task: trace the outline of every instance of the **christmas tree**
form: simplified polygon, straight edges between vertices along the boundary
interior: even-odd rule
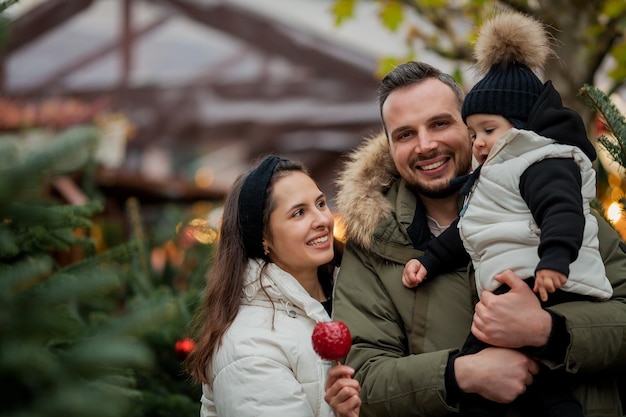
[[[5,127],[0,140],[0,295],[0,400],[3,416],[116,416],[198,416],[200,388],[190,384],[182,369],[182,359],[193,347],[185,337],[185,328],[204,281],[211,245],[187,239],[185,248],[176,244],[179,240],[175,227],[181,220],[181,211],[176,211],[170,222],[160,222],[168,229],[160,238],[144,233],[139,201],[132,199],[127,203],[127,218],[116,222],[132,224],[132,237],[127,239],[122,232],[110,239],[117,227],[104,217],[106,202],[99,194],[92,175],[96,164],[94,158],[104,134],[95,119],[68,117],[55,104],[50,120],[24,117],[3,107],[4,117],[18,122]],[[177,262],[166,261],[163,270],[155,271],[150,262],[151,254],[164,247],[175,250]],[[0,1],[0,47],[9,39],[11,23],[2,13],[17,0]],[[79,196],[71,203],[57,192],[62,179],[71,184],[77,179],[83,181],[75,190]],[[45,113],[24,112],[27,117]],[[82,116],[96,116],[89,111]]]
[[[0,178],[0,324],[0,397],[4,416],[122,416],[140,397],[135,378],[135,370],[150,370],[154,365],[154,354],[143,338],[170,322],[179,314],[176,302],[165,297],[157,301],[146,298],[129,303],[122,302],[124,289],[136,274],[130,261],[140,252],[140,244],[136,241],[97,254],[93,242],[88,236],[93,216],[103,208],[98,200],[75,206],[60,204],[50,197],[49,186],[51,180],[62,173],[62,166],[75,163],[93,150],[99,134],[93,126],[81,126],[69,129],[36,148],[21,153],[18,139],[3,138],[0,142],[2,174]],[[62,265],[60,254],[71,251],[82,254],[77,262]]]

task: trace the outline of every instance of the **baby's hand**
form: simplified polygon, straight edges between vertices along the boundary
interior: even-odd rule
[[[419,261],[415,259],[411,259],[405,266],[402,277],[402,284],[408,288],[413,288],[420,284],[426,277],[427,273],[426,269]]]
[[[567,282],[567,277],[563,274],[557,271],[548,269],[545,269],[537,271],[533,291],[539,294],[541,301],[545,302],[548,298],[548,293],[552,293],[554,292]]]

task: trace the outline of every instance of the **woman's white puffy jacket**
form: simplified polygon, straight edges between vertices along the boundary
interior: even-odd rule
[[[214,385],[203,385],[200,416],[239,417],[276,417],[280,416],[297,417],[332,417],[333,413],[324,399],[324,387],[328,370],[332,366],[331,362],[322,360],[312,348],[311,336],[316,323],[331,320],[320,302],[312,298],[296,279],[272,263],[268,263],[262,281],[267,294],[262,289],[258,278],[264,261],[250,260],[246,280],[242,294],[242,304],[236,319],[224,335],[222,342],[213,359],[213,371],[209,377]]]

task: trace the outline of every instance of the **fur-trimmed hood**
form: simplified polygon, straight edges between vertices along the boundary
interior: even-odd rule
[[[336,206],[335,210],[341,217],[346,226],[346,237],[356,244],[364,248],[370,248],[372,241],[373,232],[383,219],[391,213],[392,205],[386,198],[384,194],[399,176],[390,154],[388,141],[383,131],[366,139],[356,149],[349,153],[343,171],[339,173],[336,183],[338,188],[335,200]]]

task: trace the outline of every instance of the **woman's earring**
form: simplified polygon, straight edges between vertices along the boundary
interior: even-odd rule
[[[265,256],[269,255],[269,253],[270,251],[268,246],[264,245],[263,246],[263,252]]]

